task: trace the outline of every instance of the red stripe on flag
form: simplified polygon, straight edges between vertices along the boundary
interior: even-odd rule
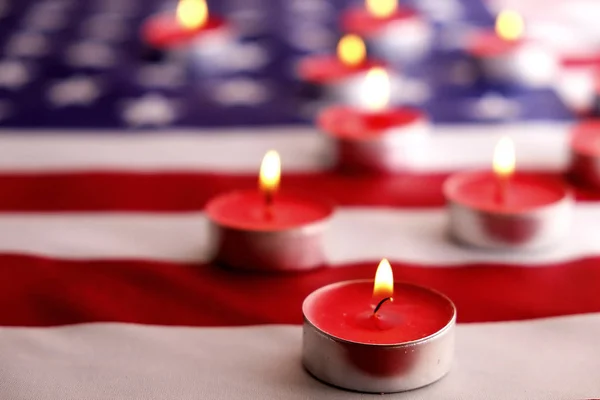
[[[302,323],[301,304],[307,295],[323,285],[349,279],[373,279],[377,261],[314,271],[303,274],[275,275],[260,275],[228,271],[207,265],[197,266],[141,261],[68,261],[17,255],[0,255],[0,305],[0,324],[12,326],[45,326],[100,321],[109,321],[169,325],[214,326],[235,326],[259,324],[298,324]],[[396,278],[434,288],[448,295],[458,305],[458,322],[476,322],[516,320],[594,312],[600,312],[598,285],[600,281],[600,258],[589,258],[572,262],[536,268],[491,264],[480,264],[456,268],[426,267],[392,262]],[[401,302],[401,293],[396,296]]]
[[[201,210],[207,201],[216,194],[231,190],[257,188],[257,177],[253,175],[194,173],[90,173],[0,175],[0,211],[184,211]],[[442,185],[449,173],[427,174],[405,174],[383,177],[349,176],[332,173],[285,174],[282,181],[283,190],[307,191],[321,194],[341,206],[439,207],[445,203],[442,193]],[[577,190],[578,200],[600,200],[600,194]],[[560,175],[539,173],[538,175],[558,179]]]

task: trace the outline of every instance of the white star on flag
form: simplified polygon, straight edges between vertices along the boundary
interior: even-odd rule
[[[115,14],[109,14],[105,13],[92,16],[86,22],[82,24],[81,28],[84,35],[88,36],[92,39],[114,42],[124,39],[127,35],[128,26],[124,22],[124,21]]]
[[[495,94],[488,94],[473,103],[472,108],[474,118],[481,119],[511,119],[517,117],[519,113],[519,106],[513,101],[507,99],[503,96]]]
[[[66,54],[68,63],[73,66],[78,67],[107,68],[112,67],[116,62],[116,56],[112,48],[102,43],[90,41],[79,43],[73,45],[68,49]]]
[[[62,107],[72,105],[89,105],[95,101],[100,95],[100,89],[98,83],[92,78],[81,76],[78,76],[56,83],[48,89],[48,97],[53,106]]]
[[[221,104],[229,106],[241,105],[246,106],[256,105],[267,101],[270,96],[270,92],[266,85],[258,83],[250,79],[242,78],[233,79],[215,86],[213,93],[214,99]]]
[[[267,49],[257,44],[239,44],[233,47],[232,47],[230,56],[221,60],[222,67],[231,70],[239,71],[248,70],[256,70],[265,66],[269,60],[269,55]]]
[[[173,88],[182,86],[184,83],[185,74],[181,66],[174,64],[166,64],[164,65],[148,65],[141,68],[138,74],[138,82],[141,86],[157,88]]]
[[[123,110],[123,118],[130,126],[163,126],[172,123],[176,118],[176,112],[174,104],[163,96],[155,94],[151,94],[137,99],[128,101]]]
[[[66,15],[62,10],[56,9],[51,9],[37,8],[31,10],[26,16],[24,25],[31,29],[43,31],[55,31],[61,29],[65,25],[67,20]]]
[[[28,32],[26,33],[18,33],[13,35],[9,40],[6,46],[6,53],[12,56],[23,57],[39,57],[46,54],[50,48],[48,37],[38,33]]]
[[[6,60],[4,61],[0,61],[0,88],[17,89],[27,84],[30,80],[30,73],[23,62],[10,60]]]

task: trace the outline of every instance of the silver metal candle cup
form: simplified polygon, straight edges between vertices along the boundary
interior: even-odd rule
[[[314,99],[308,99],[317,102],[319,107],[312,114],[317,114],[323,108],[332,105],[345,105],[359,107],[364,106],[364,93],[365,89],[364,84],[368,71],[357,72],[345,77],[326,82],[305,82],[318,90],[318,98]],[[402,78],[392,71],[386,69],[389,78],[392,91],[390,99],[391,104],[397,102],[400,95],[398,90],[402,84]]]
[[[415,15],[414,17],[390,22],[372,35],[365,37],[366,42],[376,56],[392,64],[396,65],[411,64],[422,59],[431,49],[433,41],[433,31],[430,23]]]
[[[324,235],[334,211],[333,205],[329,215],[324,218],[288,229],[264,231],[238,228],[221,223],[207,212],[211,232],[210,236],[212,243],[209,244],[213,261],[218,264],[229,268],[250,271],[275,272],[304,271],[326,266],[326,257],[324,247]],[[218,197],[211,201],[218,200]]]
[[[423,387],[440,379],[448,373],[451,367],[454,353],[454,340],[456,317],[456,310],[450,299],[441,294],[434,292],[451,304],[454,311],[452,317],[442,329],[425,338],[409,342],[390,345],[380,345],[351,342],[335,337],[317,328],[307,317],[306,307],[311,297],[334,286],[367,281],[367,280],[336,283],[319,289],[308,296],[303,305],[303,313],[304,317],[302,362],[307,371],[317,379],[331,385],[349,390],[368,393],[389,393],[405,391]]]
[[[321,123],[320,128],[329,137],[335,156],[336,167],[343,172],[383,174],[393,173],[409,169],[416,162],[422,157],[423,145],[429,135],[430,125],[424,114],[421,118],[402,126],[391,127],[377,135],[360,137],[360,135],[353,137],[337,134],[341,129],[362,129],[358,127],[354,128],[347,125],[353,123],[351,120],[341,121],[339,126],[334,121],[331,125],[327,123]],[[347,126],[342,127],[342,122]]]
[[[492,250],[535,250],[551,246],[561,241],[568,233],[571,221],[573,201],[571,193],[565,188],[564,197],[555,203],[523,211],[512,211],[506,212],[482,210],[453,200],[451,193],[454,186],[459,185],[460,173],[446,180],[443,189],[447,202],[447,207],[449,218],[449,231],[451,238],[460,243],[480,248]]]

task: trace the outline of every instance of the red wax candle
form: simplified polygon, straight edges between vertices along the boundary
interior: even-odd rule
[[[379,17],[374,15],[364,8],[352,8],[342,15],[342,29],[347,32],[354,33],[366,37],[378,34],[392,23],[397,23],[410,22],[422,19],[417,12],[403,7],[397,9],[389,15],[383,17]]]
[[[569,174],[577,183],[595,189],[600,189],[600,120],[590,120],[581,123],[576,126],[571,133],[570,140],[570,148],[571,158]]]
[[[448,203],[450,218],[450,232],[453,238],[460,242],[478,247],[494,249],[508,248],[517,249],[530,249],[548,246],[557,243],[568,231],[572,201],[570,192],[563,182],[520,173],[516,174],[510,173],[506,176],[490,171],[475,171],[456,174],[447,179],[443,188]]]
[[[430,23],[416,12],[404,7],[376,11],[365,8],[354,8],[349,10],[342,15],[341,24],[344,31],[365,37],[369,42],[375,54],[389,62],[404,62],[419,59],[430,48],[433,35]],[[384,3],[375,1],[372,7],[380,7]],[[388,7],[390,2],[386,2],[384,7]]]
[[[298,72],[301,80],[315,84],[324,85],[339,83],[344,80],[355,77],[359,77],[363,75],[373,67],[381,67],[384,65],[380,62],[369,60],[364,60],[359,63],[352,65],[342,62],[338,56],[314,56],[308,57],[300,62]]]
[[[515,54],[513,53],[518,50],[526,43],[524,39],[520,38],[515,40],[507,40],[501,37],[494,31],[479,31],[472,34],[467,46],[469,53],[478,58],[498,57]]]
[[[376,68],[383,68],[383,64],[376,61],[368,60],[366,56],[366,48],[362,39],[355,35],[346,35],[340,39],[337,48],[337,56],[329,55],[308,56],[299,63],[297,72],[301,81],[319,89],[320,100],[326,103],[333,103],[352,104],[357,102],[358,95],[357,91],[369,70]]]
[[[318,378],[333,385],[364,392],[393,392],[413,389],[430,383],[440,378],[448,371],[452,358],[453,334],[456,312],[453,303],[444,296],[428,289],[404,283],[393,283],[393,300],[386,301],[383,297],[374,295],[373,281],[360,280],[337,283],[322,288],[309,295],[303,305],[304,319],[304,363],[308,370]]]
[[[483,76],[488,80],[495,82],[518,84],[535,87],[546,86],[552,83],[557,71],[557,61],[551,53],[536,43],[532,42],[523,36],[524,26],[524,21],[518,14],[510,11],[506,11],[499,14],[497,19],[495,31],[491,30],[475,31],[468,40],[465,50],[472,55],[479,63]]]
[[[217,17],[211,17],[202,25],[192,29],[185,28],[178,20],[175,13],[163,13],[150,17],[144,24],[142,30],[142,36],[144,41],[152,47],[165,50],[183,47],[204,36],[209,36],[220,32],[227,27],[225,21]]]
[[[278,185],[279,177],[278,160],[276,178],[271,177],[271,183],[261,184],[263,191],[241,191],[223,194],[212,199],[207,205],[205,211],[215,231],[215,262],[229,267],[248,270],[275,271],[304,270],[325,265],[325,257],[322,245],[322,236],[327,223],[333,212],[333,207],[315,196],[304,194],[275,193]],[[261,183],[266,180],[261,167]]]
[[[429,125],[428,119],[422,111],[410,108],[394,108],[372,111],[356,108],[338,106],[325,109],[318,118],[317,124],[320,129],[334,141],[337,153],[337,167],[345,171],[379,173],[391,173],[408,168],[411,158],[417,156],[420,149],[420,141],[426,136]]]

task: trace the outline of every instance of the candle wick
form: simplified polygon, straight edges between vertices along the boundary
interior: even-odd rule
[[[393,298],[391,297],[387,297],[383,299],[378,303],[373,312],[374,316],[376,314],[383,304],[387,301],[393,302]]]
[[[507,202],[507,188],[510,175],[499,175],[497,181],[497,201],[499,205],[505,205]]]
[[[265,190],[265,215],[267,219],[271,219],[273,216],[273,209],[272,211],[274,200],[274,195],[273,191],[269,190]]]

